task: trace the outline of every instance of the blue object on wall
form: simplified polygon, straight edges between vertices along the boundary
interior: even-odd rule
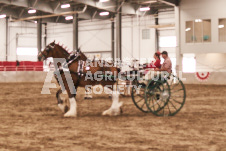
[[[204,35],[203,38],[204,42],[205,41],[209,39],[209,36],[208,35]]]

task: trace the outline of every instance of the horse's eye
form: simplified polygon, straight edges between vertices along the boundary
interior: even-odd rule
[[[50,49],[48,46],[46,49],[47,53]]]

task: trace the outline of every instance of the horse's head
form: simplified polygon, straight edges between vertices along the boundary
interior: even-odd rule
[[[50,57],[53,57],[53,51],[55,48],[55,41],[53,41],[53,42],[46,46],[44,50],[39,53],[38,58],[39,61],[42,61]]]

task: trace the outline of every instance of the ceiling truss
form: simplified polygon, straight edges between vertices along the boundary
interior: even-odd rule
[[[78,17],[81,20],[106,19],[114,17],[117,13],[120,6],[122,9],[122,15],[142,15],[140,16],[154,14],[159,9],[171,8],[179,5],[180,0],[120,0],[122,5],[118,6],[117,1],[119,0],[110,0],[107,2],[102,3],[97,0],[0,0],[0,14],[5,14],[11,18],[11,20],[21,20],[32,19],[32,16],[51,16],[49,17],[43,17],[42,21],[45,22],[71,23],[71,21],[65,21],[65,15],[68,12],[74,12],[76,11],[81,12],[84,7],[87,6],[87,10],[82,13],[79,13]],[[139,12],[139,8],[144,6],[150,6],[151,11],[147,12]],[[106,11],[110,12],[110,15],[106,17],[102,17],[97,14],[102,11]],[[59,6],[64,3],[70,3],[71,7],[69,8],[63,9]],[[30,9],[36,9],[38,13],[34,14],[29,14],[26,12]],[[34,17],[33,21],[38,17]]]

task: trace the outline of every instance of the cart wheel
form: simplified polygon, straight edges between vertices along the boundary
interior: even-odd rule
[[[176,114],[181,110],[185,103],[186,99],[186,90],[184,85],[182,81],[177,77],[173,75],[172,75],[168,81],[167,81],[170,87],[170,97],[168,103],[168,110],[170,110],[170,112],[169,116],[172,116]]]
[[[145,98],[147,107],[153,114],[158,115],[166,106],[168,102],[170,94],[169,89],[169,85],[165,82],[160,80],[156,81],[151,80],[148,84],[145,89]]]
[[[139,84],[137,80],[136,82],[133,82],[133,85],[131,95],[133,102],[138,109],[145,113],[146,113],[150,112],[146,105],[145,98],[145,89],[146,85],[144,84]]]
[[[149,82],[149,83],[146,88],[145,92],[145,97],[147,106],[153,114],[157,115],[158,116],[172,116],[179,112],[183,106],[185,102],[186,97],[186,93],[185,88],[181,80],[175,76],[172,75],[169,79],[170,80],[165,80],[163,81],[159,80],[155,82]]]

